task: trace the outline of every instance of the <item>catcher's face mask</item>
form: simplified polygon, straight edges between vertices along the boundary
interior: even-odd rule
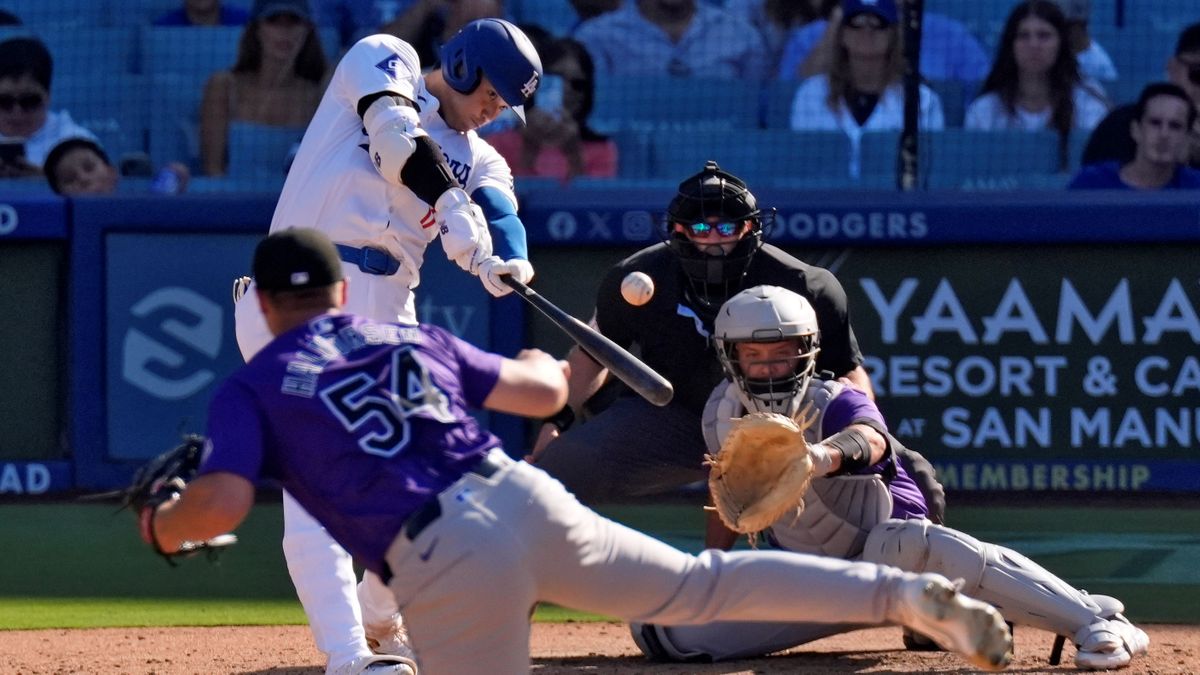
[[[773,412],[791,417],[799,410],[809,383],[814,373],[818,349],[815,334],[773,342],[734,342],[730,344],[730,353],[727,357],[734,383],[743,392],[748,411]]]

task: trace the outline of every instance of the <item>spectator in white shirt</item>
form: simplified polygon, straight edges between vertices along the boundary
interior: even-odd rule
[[[1106,115],[1108,107],[1103,95],[1082,81],[1075,56],[1067,39],[1066,19],[1058,6],[1052,0],[1029,0],[1014,7],[1005,24],[992,68],[982,88],[982,93],[967,109],[965,123],[966,129],[987,130],[1021,129],[1031,131],[1049,129],[1059,133],[1060,164],[1065,169],[1068,163],[1068,141],[1071,130],[1090,130]]]
[[[901,80],[905,61],[901,48],[897,9],[894,0],[843,0],[841,20],[834,36],[835,48],[827,72],[810,77],[800,85],[793,100],[790,122],[792,130],[842,130],[848,135],[851,145],[849,176],[857,180],[861,174],[860,149],[862,136],[865,131],[902,129],[903,124],[904,92]],[[919,123],[922,130],[940,130],[945,126],[941,101],[929,87],[920,85]]]

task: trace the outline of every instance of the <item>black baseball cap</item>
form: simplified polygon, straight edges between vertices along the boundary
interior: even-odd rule
[[[266,291],[295,291],[329,286],[343,279],[341,260],[335,247],[326,235],[316,230],[307,228],[293,228],[272,234],[262,240],[257,246],[253,258],[252,269],[257,287]]]

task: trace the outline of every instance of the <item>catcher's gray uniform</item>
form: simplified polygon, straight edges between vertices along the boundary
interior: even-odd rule
[[[778,549],[889,564],[913,572],[936,572],[965,581],[963,592],[993,604],[1013,623],[1037,627],[1073,639],[1078,648],[1076,664],[1085,668],[1118,667],[1148,648],[1148,637],[1122,617],[1123,605],[1114,598],[1090,595],[1071,586],[1016,551],[980,541],[964,533],[932,523],[920,515],[904,517],[895,504],[897,482],[880,473],[815,478],[805,496],[803,510],[798,516],[784,515],[767,530],[765,540]],[[700,626],[672,627],[633,625],[634,638],[648,655],[677,661],[698,658],[731,659],[770,653],[861,626],[847,624],[721,623]],[[847,426],[850,416],[862,417],[865,397],[837,382],[813,380],[804,395],[804,405],[811,404],[817,418],[806,430],[807,441],[815,443]],[[746,414],[734,385],[726,381],[713,390],[704,413],[704,430],[709,452],[716,454],[728,433],[731,419]]]

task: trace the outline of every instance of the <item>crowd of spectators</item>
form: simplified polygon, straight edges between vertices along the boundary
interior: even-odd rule
[[[905,85],[904,27],[897,0],[180,0],[176,6],[157,5],[156,14],[130,19],[146,29],[240,30],[236,53],[226,67],[209,73],[198,91],[180,93],[194,100],[192,146],[172,159],[195,175],[211,178],[230,175],[230,129],[238,125],[301,132],[315,110],[332,63],[355,40],[375,32],[391,33],[413,44],[426,68],[437,64],[439,45],[467,21],[491,15],[516,21],[539,40],[547,74],[524,127],[508,116],[482,131],[508,159],[516,175],[558,179],[620,177],[625,147],[621,119],[608,110],[599,127],[591,113],[626,81],[685,78],[707,83],[723,81],[762,86],[758,127],[779,123],[793,130],[846,134],[850,149],[845,175],[851,185],[861,174],[860,143],[865,134],[903,129],[906,92],[918,92],[918,125],[928,143],[937,143],[937,131],[959,127],[972,132],[1045,132],[1058,137],[1056,170],[1063,183],[1082,166],[1115,162],[1123,168],[1135,160],[1135,135],[1145,106],[1116,98],[1148,82],[1132,82],[1116,68],[1110,31],[1094,32],[1098,23],[1112,19],[1095,15],[1090,0],[1014,0],[1006,14],[968,25],[935,2],[923,13],[919,64],[921,81],[914,89]],[[87,125],[87,111],[54,109],[51,104],[53,58],[36,27],[48,17],[21,17],[5,10],[0,0],[0,24],[26,23],[30,33],[0,42],[0,177],[50,179],[43,166],[48,154],[63,140],[84,139],[95,147],[76,146],[67,158],[87,156],[89,166],[146,171],[145,147],[108,147]],[[1200,102],[1200,23],[1184,30],[1166,64],[1166,80]],[[662,117],[680,123],[689,119],[689,101],[663,96]],[[1200,166],[1200,133],[1190,127],[1183,136],[1185,164]],[[552,5],[576,20],[539,26],[538,11]],[[281,180],[287,164],[285,156],[266,159]],[[1001,26],[994,34],[981,33],[980,26]]]

